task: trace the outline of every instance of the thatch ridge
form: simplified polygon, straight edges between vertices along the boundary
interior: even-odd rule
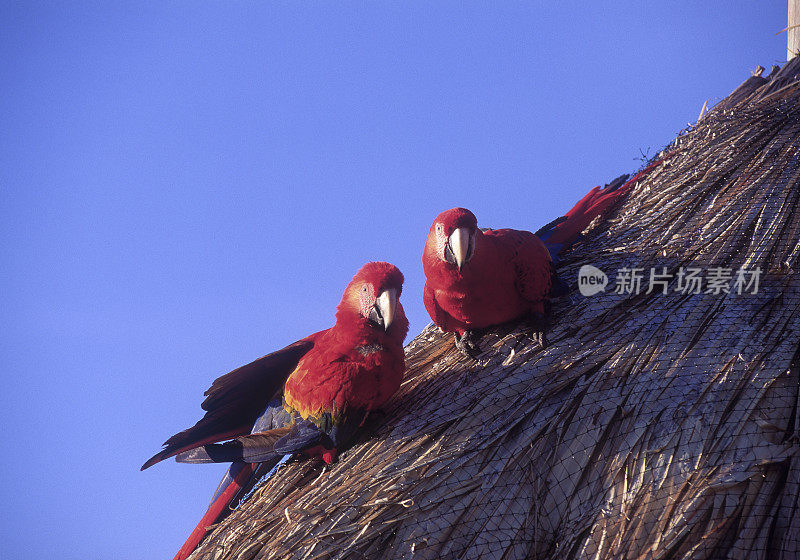
[[[204,540],[192,559],[277,558],[795,558],[800,557],[800,458],[798,454],[798,404],[800,400],[800,198],[800,102],[799,59],[723,101],[665,150],[671,156],[642,178],[615,217],[593,228],[567,255],[558,273],[574,285],[579,267],[588,263],[608,272],[612,282],[605,293],[586,298],[574,292],[554,303],[550,345],[542,351],[512,327],[494,329],[482,343],[487,351],[479,364],[465,359],[453,348],[452,339],[427,328],[407,346],[408,373],[405,383],[379,423],[330,468],[305,461],[286,465]],[[670,293],[614,294],[614,272],[625,267],[666,267],[674,276],[681,267],[763,269],[758,294],[692,294]]]

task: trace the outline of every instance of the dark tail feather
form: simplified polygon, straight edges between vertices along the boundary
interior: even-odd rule
[[[176,457],[176,462],[189,463],[213,463],[243,461],[249,463],[257,463],[267,461],[272,461],[284,455],[301,451],[322,443],[329,444],[328,448],[333,447],[328,437],[311,422],[307,420],[303,420],[289,427],[274,429],[242,436],[225,443],[204,445],[190,450],[179,453]]]
[[[186,434],[189,430],[177,434],[165,443],[166,448],[152,457],[142,465],[141,470],[144,470],[155,464],[189,449],[202,445],[228,439],[247,432],[248,428],[243,426],[228,432],[214,433],[185,445],[177,444],[171,444],[170,442],[177,438]]]
[[[285,436],[291,433],[292,429],[287,427],[275,429],[239,437],[226,443],[205,445],[179,453],[176,457],[176,462],[189,463],[213,463],[243,461],[249,463],[257,463],[265,461],[270,461],[286,453],[276,452],[275,448],[276,442],[280,441]]]

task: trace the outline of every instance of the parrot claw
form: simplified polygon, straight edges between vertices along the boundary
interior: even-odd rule
[[[531,333],[531,339],[535,342],[542,348],[546,348],[547,344],[545,333],[541,331],[535,331]]]
[[[306,457],[322,459],[326,465],[330,465],[335,463],[338,452],[336,448],[329,449],[322,445],[317,445],[303,451]]]
[[[472,331],[465,331],[463,335],[460,338],[457,333],[454,333],[455,344],[462,354],[467,357],[477,361],[482,352],[479,346],[479,337]]]
[[[549,322],[545,314],[536,312],[532,314],[527,320],[527,333],[530,339],[543,349],[547,347],[546,332]]]

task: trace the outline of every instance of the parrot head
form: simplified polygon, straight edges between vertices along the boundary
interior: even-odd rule
[[[356,316],[374,328],[388,332],[393,324],[398,323],[398,330],[404,330],[401,338],[405,337],[408,324],[399,301],[402,290],[403,276],[399,269],[390,263],[382,262],[369,262],[358,271],[346,288],[337,312],[337,321],[342,318]]]
[[[437,258],[454,266],[460,271],[469,260],[473,257],[475,249],[475,237],[477,230],[477,219],[472,212],[464,208],[457,207],[443,212],[437,216],[429,232],[426,244],[426,250],[433,250]]]

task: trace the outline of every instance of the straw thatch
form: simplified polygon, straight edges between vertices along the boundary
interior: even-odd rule
[[[408,378],[382,420],[331,468],[307,462],[286,465],[209,535],[192,558],[237,559],[266,558],[529,558],[552,559],[591,558],[800,558],[800,457],[798,453],[798,411],[800,379],[800,181],[799,57],[768,79],[750,80],[669,145],[670,157],[642,178],[614,218],[595,227],[566,256],[559,274],[575,287],[579,267],[589,263],[609,273],[609,288],[590,298],[573,292],[555,302],[548,347],[542,350],[511,327],[494,329],[482,342],[487,351],[479,364],[464,358],[453,347],[452,339],[427,328],[408,345]],[[758,293],[676,293],[679,267],[698,267],[707,278],[713,268],[762,270]],[[621,268],[644,268],[644,284],[639,295],[613,293]],[[667,294],[658,289],[646,294],[650,266],[674,275]]]

